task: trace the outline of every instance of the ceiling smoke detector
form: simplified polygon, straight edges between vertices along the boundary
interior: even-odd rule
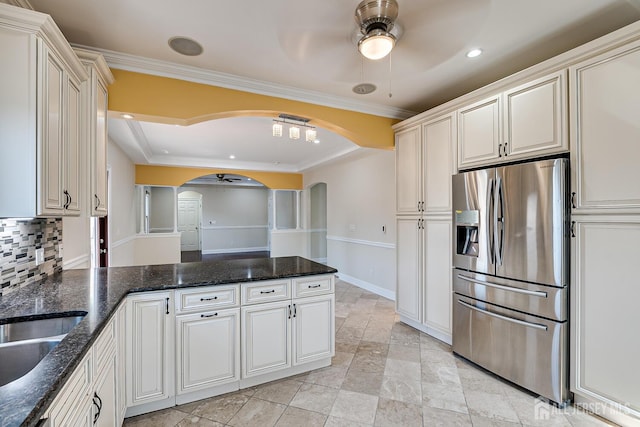
[[[355,93],[360,95],[364,95],[369,94],[375,91],[377,88],[374,84],[368,83],[362,83],[353,87],[352,90]]]
[[[203,53],[203,47],[199,43],[192,39],[185,37],[174,37],[168,40],[169,46],[176,52],[188,56],[197,56]]]
[[[358,49],[362,55],[369,59],[375,60],[383,58],[387,56],[395,46],[396,38],[391,32],[398,14],[398,5],[396,0],[363,0],[356,9],[355,14],[355,18],[358,25],[363,36],[358,42]]]

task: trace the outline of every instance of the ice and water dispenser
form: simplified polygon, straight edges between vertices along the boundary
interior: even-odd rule
[[[479,249],[478,235],[479,227],[479,210],[456,210],[455,213],[456,235],[456,253],[460,255],[472,256],[477,257]]]

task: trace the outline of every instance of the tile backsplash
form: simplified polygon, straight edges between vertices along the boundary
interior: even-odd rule
[[[49,275],[62,269],[62,260],[59,256],[62,245],[62,218],[50,218],[48,219],[0,219],[0,295],[8,293],[23,286],[45,278]],[[39,248],[44,248],[44,262],[36,267],[35,251]]]

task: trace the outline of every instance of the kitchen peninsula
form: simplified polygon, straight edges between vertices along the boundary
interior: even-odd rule
[[[0,426],[36,425],[45,417],[51,425],[71,425],[79,419],[98,419],[97,425],[120,424],[124,417],[231,391],[329,365],[334,352],[334,276],[336,269],[299,257],[283,257],[149,266],[70,270],[53,275],[41,283],[29,285],[0,298],[0,324],[66,315],[85,316],[27,375],[0,387]],[[226,348],[224,355],[193,353]],[[216,330],[223,333],[223,341],[217,342]]]

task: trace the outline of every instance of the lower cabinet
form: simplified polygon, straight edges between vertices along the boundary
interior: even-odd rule
[[[174,357],[175,352],[174,343],[174,328],[175,316],[173,307],[173,291],[166,292],[152,292],[137,294],[128,297],[127,302],[126,357],[127,416],[165,407],[170,403],[175,394],[174,380],[175,376]],[[149,405],[139,412],[134,408],[145,404]]]
[[[123,421],[123,414],[118,405],[117,385],[123,382],[118,374],[118,347],[117,334],[120,318],[116,315],[109,322],[67,382],[46,413],[47,427],[90,427],[94,426],[105,427],[120,426]]]
[[[400,320],[447,343],[451,343],[452,326],[451,321],[452,292],[451,279],[451,218],[438,216],[397,217],[397,269],[396,310],[400,316]]]
[[[637,368],[637,362],[640,355],[640,342],[637,338],[640,315],[637,305],[640,295],[637,276],[638,246],[640,239],[640,215],[586,215],[573,217],[572,230],[571,335],[570,387],[577,405],[584,405],[588,410],[622,425],[640,425],[640,372]]]
[[[240,381],[240,342],[239,338],[240,322],[240,308],[229,309],[176,316],[176,342],[177,394],[179,395],[228,383]]]
[[[298,365],[332,357],[335,353],[335,325],[334,321],[335,305],[335,298],[333,294],[323,296],[304,298],[293,300],[293,324],[292,328],[293,342],[293,364]]]

